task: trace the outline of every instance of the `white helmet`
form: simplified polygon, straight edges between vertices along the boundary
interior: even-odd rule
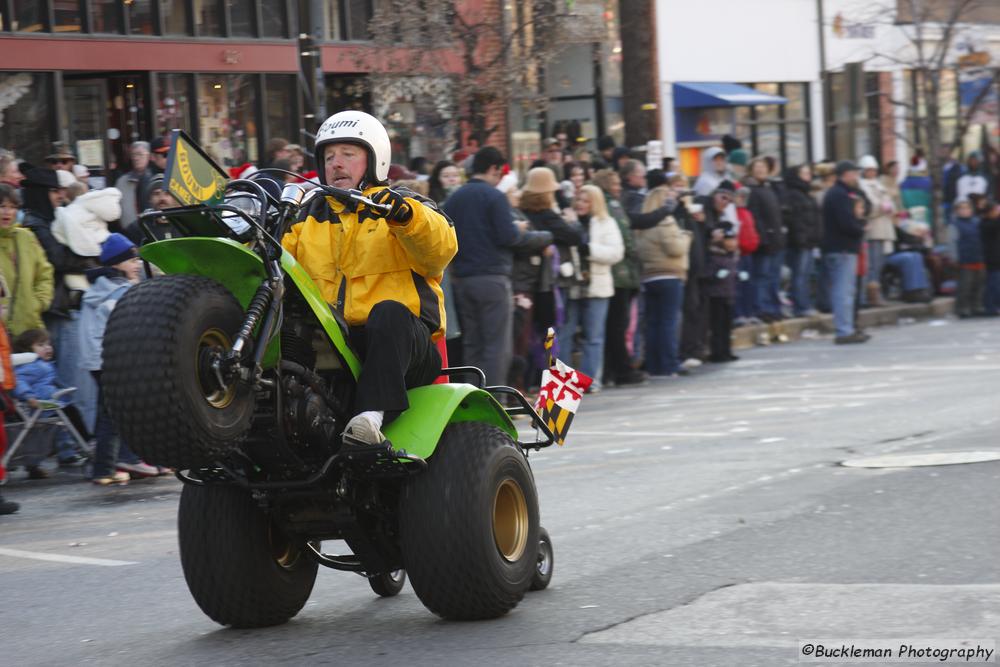
[[[368,151],[368,171],[365,178],[369,185],[387,180],[391,157],[391,145],[387,131],[375,117],[362,111],[348,110],[334,114],[325,120],[317,132],[315,143],[315,154],[318,176],[321,183],[326,184],[324,157],[325,145],[337,142],[348,142],[363,145]]]
[[[863,170],[867,170],[872,169],[879,170],[879,165],[877,159],[871,155],[865,155],[860,158],[858,165]]]

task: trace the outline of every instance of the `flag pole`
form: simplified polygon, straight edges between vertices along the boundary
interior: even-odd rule
[[[546,336],[544,343],[544,347],[547,357],[547,364],[549,368],[554,367],[554,359],[552,354],[552,350],[554,343],[556,333],[554,327],[549,327]]]

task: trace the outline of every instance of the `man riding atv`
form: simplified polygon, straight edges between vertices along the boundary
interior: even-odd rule
[[[316,136],[315,157],[321,183],[360,192],[377,203],[392,206],[385,216],[363,206],[349,206],[331,197],[316,197],[284,237],[281,244],[303,267],[320,290],[324,299],[347,321],[351,343],[363,361],[355,395],[353,416],[344,429],[344,445],[377,445],[386,440],[381,429],[408,408],[407,389],[432,383],[441,371],[442,359],[434,343],[445,334],[445,307],[440,282],[444,270],[457,251],[457,237],[451,222],[430,201],[409,192],[402,193],[387,187],[391,148],[388,134],[380,122],[369,114],[352,110],[334,114],[323,123]]]

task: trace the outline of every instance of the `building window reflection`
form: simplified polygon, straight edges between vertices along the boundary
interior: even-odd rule
[[[53,8],[53,19],[54,23],[53,32],[60,33],[72,33],[81,32],[83,28],[82,19],[81,2],[78,0],[53,0],[52,4]],[[36,4],[43,5],[43,3],[37,3]]]
[[[256,93],[253,74],[221,75],[204,74],[198,76],[198,111],[200,143],[209,155],[221,165],[226,166],[240,165],[246,162],[256,162],[259,158],[257,125],[254,110],[256,106]]]
[[[0,146],[12,151],[22,158],[39,165],[50,148],[49,133],[50,100],[52,75],[48,73],[9,72],[0,74],[0,98],[6,99],[6,106],[0,106]]]

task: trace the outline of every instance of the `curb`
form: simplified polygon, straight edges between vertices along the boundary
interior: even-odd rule
[[[814,337],[820,334],[832,334],[834,330],[831,313],[813,316],[787,319],[776,325],[758,325],[739,327],[732,331],[732,349],[746,349],[754,347],[762,340],[769,340],[778,330],[791,341]],[[938,297],[929,303],[903,303],[874,308],[863,309],[859,312],[857,323],[859,327],[864,328],[897,325],[904,319],[920,320],[944,317],[954,311],[954,297]]]

